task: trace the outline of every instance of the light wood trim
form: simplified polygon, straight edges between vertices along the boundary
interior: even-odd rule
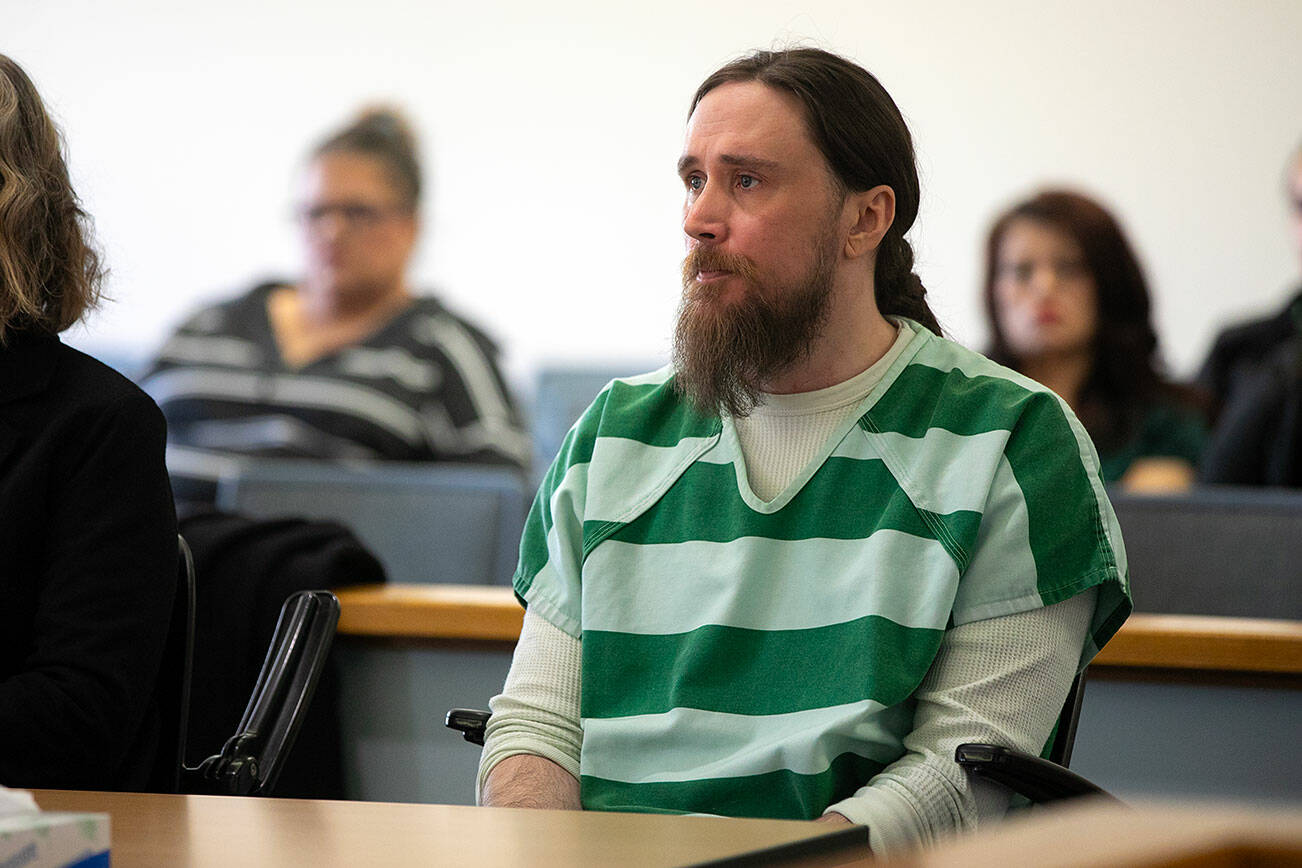
[[[1132,616],[1097,656],[1091,668],[1130,668],[1135,667],[1205,671],[1302,674],[1302,621],[1137,613]]]
[[[414,639],[470,640],[513,643],[518,639],[523,619],[523,611],[510,588],[449,585],[407,585],[392,584],[363,586],[337,591],[342,610],[337,631],[344,635]]]
[[[1157,614],[1134,614],[1096,658],[1091,669],[1151,669],[1199,672],[1234,672],[1302,675],[1302,621],[1295,621]],[[448,585],[393,585],[360,586],[337,592],[343,607],[338,631],[344,635],[405,639],[516,642],[524,615],[510,588]]]

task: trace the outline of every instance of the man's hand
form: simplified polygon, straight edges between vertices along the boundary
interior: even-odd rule
[[[522,754],[508,757],[495,765],[484,783],[481,799],[483,806],[564,809],[581,810],[578,781],[560,766],[553,762],[538,756]]]
[[[825,814],[816,819],[814,822],[824,823],[841,826],[844,825],[852,825],[851,821],[843,815],[834,811]]]

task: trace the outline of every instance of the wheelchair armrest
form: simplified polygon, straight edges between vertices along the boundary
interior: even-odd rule
[[[445,720],[445,725],[449,728],[462,732],[465,740],[476,745],[483,746],[484,742],[486,725],[491,715],[490,711],[470,709],[455,708],[448,711]]]
[[[967,770],[1006,787],[1035,803],[1046,803],[1085,796],[1101,796],[1116,801],[1114,797],[1091,782],[1061,766],[1036,756],[993,744],[968,743],[957,746],[954,759]]]

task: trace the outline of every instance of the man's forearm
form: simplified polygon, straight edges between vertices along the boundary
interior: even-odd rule
[[[569,772],[550,760],[532,755],[521,754],[504,758],[492,769],[484,783],[481,799],[483,806],[561,809],[580,809],[579,783]]]

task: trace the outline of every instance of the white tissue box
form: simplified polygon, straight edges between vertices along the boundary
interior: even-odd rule
[[[110,815],[102,813],[25,812],[0,817],[0,868],[107,868],[110,864]]]

